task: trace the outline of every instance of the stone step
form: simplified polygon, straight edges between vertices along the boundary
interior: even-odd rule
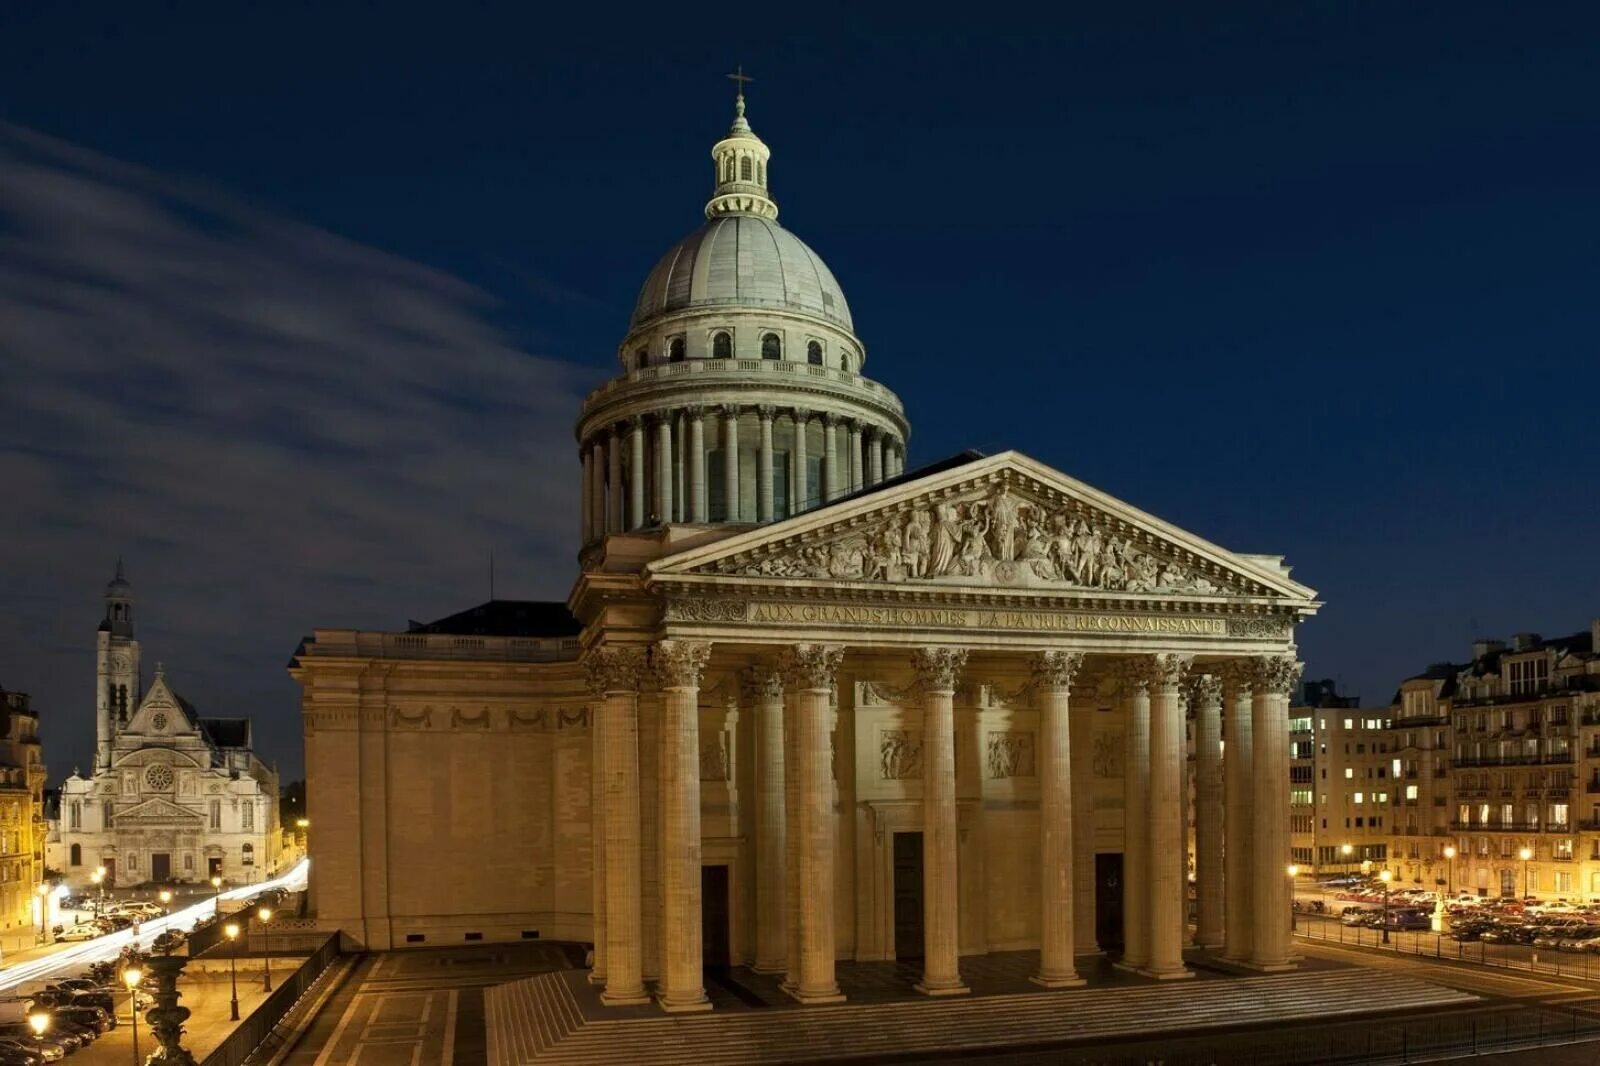
[[[687,1017],[667,1016],[585,1019],[563,975],[544,975],[488,990],[485,1001],[494,1001],[496,1066],[630,1062],[644,1065],[688,1062],[708,1066],[881,1055],[1146,1035],[1154,1031],[1273,1022],[1297,1017],[1330,1017],[1477,1002],[1476,997],[1403,976],[1354,969],[1191,983],[929,1001],[911,1000],[823,1007],[725,1011]],[[503,1001],[525,1000],[545,1034],[531,1041],[504,1028],[524,1023],[530,1012]]]

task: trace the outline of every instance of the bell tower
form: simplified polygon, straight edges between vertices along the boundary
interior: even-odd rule
[[[134,635],[132,589],[124,574],[123,563],[119,557],[113,580],[107,585],[105,593],[105,615],[97,631],[96,771],[110,769],[113,738],[137,707],[142,694],[140,677],[139,644]]]

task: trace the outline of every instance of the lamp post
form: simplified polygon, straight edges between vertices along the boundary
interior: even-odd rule
[[[1529,896],[1529,863],[1534,854],[1532,849],[1528,847],[1522,847],[1518,854],[1524,865],[1524,891],[1523,896],[1525,901]]]
[[[50,1024],[50,1015],[41,1011],[37,1011],[30,1014],[27,1020],[36,1038],[42,1039]]]
[[[1388,944],[1390,940],[1389,928],[1390,882],[1393,876],[1391,871],[1386,868],[1381,871],[1379,875],[1383,888],[1383,901],[1382,932],[1381,939],[1383,944]]]
[[[163,888],[158,895],[164,910],[164,916],[170,916],[170,904],[174,894],[169,890]]]
[[[38,942],[42,945],[48,943],[47,928],[47,917],[50,888],[47,884],[41,884],[36,888],[39,910],[39,923]]]
[[[240,927],[237,923],[231,922],[224,927],[224,932],[230,943],[231,1020],[239,1021],[239,1003],[237,989],[237,974],[236,970],[237,950],[237,941],[240,931]]]
[[[1343,872],[1348,875],[1350,871],[1351,858],[1354,850],[1352,844],[1346,843],[1341,846],[1340,851],[1342,859],[1342,864],[1344,868]]]
[[[91,875],[91,880],[97,891],[94,907],[94,916],[97,920],[101,914],[101,910],[104,894],[104,881],[106,872],[103,866],[96,869]]]
[[[213,911],[213,919],[220,919],[221,915],[220,908],[220,890],[222,883],[222,878],[219,876],[212,876],[210,882],[214,890]]]
[[[270,936],[268,924],[273,916],[273,912],[270,908],[263,906],[258,909],[257,916],[262,924],[264,941],[265,957],[263,991],[271,992],[270,967]]]
[[[136,967],[130,967],[124,971],[124,981],[129,991],[130,997],[130,1010],[132,1017],[133,1060],[136,1066],[140,1060],[138,1049],[138,1027],[137,988],[143,976],[142,971]]]
[[[1299,873],[1299,866],[1295,864],[1290,864],[1285,868],[1289,879],[1289,890],[1291,914],[1291,933],[1297,929],[1297,909],[1295,895],[1295,881]]]

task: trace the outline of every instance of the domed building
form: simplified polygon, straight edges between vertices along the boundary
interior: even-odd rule
[[[617,355],[621,374],[588,396],[576,429],[583,463],[583,543],[587,547],[609,534],[665,523],[753,523],[783,519],[901,473],[909,429],[899,397],[865,375],[866,347],[856,334],[844,292],[821,257],[777,222],[778,208],[768,185],[770,150],[751,130],[740,95],[732,128],[711,150],[716,184],[705,209],[706,222],[666,252],[646,277]]]
[[[712,148],[714,185],[703,221],[648,270],[616,352],[619,373],[585,399],[575,430],[583,486],[579,577],[565,603],[496,600],[399,633],[317,629],[297,649],[290,672],[302,684],[316,921],[370,950],[537,938],[573,941],[587,949],[594,1008],[654,1002],[667,1011],[707,1011],[706,966],[742,996],[833,1004],[872,984],[853,965],[913,959],[927,996],[965,994],[964,957],[1026,950],[1037,987],[1073,987],[1086,956],[1113,953],[1128,970],[1163,980],[1192,977],[1184,942],[1262,972],[1290,968],[1287,705],[1297,674],[1294,628],[1320,606],[1277,555],[1234,553],[1019,453],[965,454],[909,468],[910,423],[897,396],[867,375],[869,351],[838,280],[817,252],[779,224],[767,145],[752,131],[740,96],[732,128]],[[490,992],[492,1017],[536,1016],[525,981]],[[1186,821],[1195,824],[1193,929],[1186,900]],[[1192,813],[1185,719],[1194,721]]]

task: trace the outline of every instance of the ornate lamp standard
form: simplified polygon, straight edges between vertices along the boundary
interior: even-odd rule
[[[1388,944],[1390,940],[1389,928],[1390,884],[1393,874],[1389,869],[1385,868],[1379,874],[1383,889],[1383,901],[1382,932],[1381,939],[1383,944]]]
[[[237,973],[236,969],[237,951],[237,941],[240,931],[239,923],[229,922],[224,928],[225,935],[230,942],[231,1020],[239,1021],[239,1004],[237,990]]]
[[[265,954],[264,976],[263,991],[271,992],[270,967],[270,936],[268,924],[273,916],[273,912],[270,908],[263,906],[258,909],[257,916],[262,925],[263,931]]]
[[[1529,863],[1534,853],[1532,849],[1528,847],[1522,847],[1519,852],[1519,858],[1524,862],[1524,891],[1523,896],[1525,901],[1529,896]]]
[[[137,988],[143,976],[142,971],[136,967],[130,967],[124,971],[124,981],[129,991],[130,997],[130,1010],[132,1017],[133,1062],[138,1066],[140,1059],[138,1049],[138,1027]]]

